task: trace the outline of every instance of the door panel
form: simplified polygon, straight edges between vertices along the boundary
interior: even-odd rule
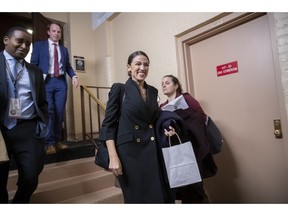
[[[48,36],[47,31],[47,26],[51,21],[45,17],[40,13],[33,12],[32,14],[33,26],[33,43],[34,41],[43,40],[47,40]]]
[[[212,202],[223,203],[269,203],[288,202],[288,176],[283,139],[275,139],[274,133],[273,119],[280,118],[280,113],[270,37],[267,15],[261,17],[190,46],[190,51],[192,66],[192,72],[195,97],[199,100],[207,114],[211,115],[222,131],[225,141],[223,152],[215,156],[219,170],[216,176],[206,180],[206,187]],[[239,72],[223,76],[217,77],[216,66],[237,60]]]
[[[33,41],[44,40],[46,40],[49,36],[47,33],[47,28],[48,24],[52,22],[52,21],[47,18],[40,13],[34,12],[32,13],[33,27],[34,30],[33,35]],[[62,32],[62,36],[61,34],[62,40],[59,41],[59,43],[63,45],[64,38],[63,35],[63,26],[60,21],[53,21],[60,25]]]

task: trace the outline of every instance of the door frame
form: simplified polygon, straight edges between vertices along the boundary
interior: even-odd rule
[[[222,13],[198,25],[179,34],[175,36],[176,38],[176,43],[177,63],[179,72],[178,76],[182,83],[183,88],[195,96],[193,81],[192,61],[191,60],[190,46],[213,36],[258,18],[267,14],[270,33],[271,42],[276,82],[276,88],[280,110],[281,123],[283,134],[283,140],[285,147],[286,161],[288,166],[288,148],[287,143],[288,137],[287,130],[288,132],[287,112],[284,98],[284,95],[281,78],[281,72],[279,58],[277,50],[277,42],[275,33],[275,29],[274,18],[272,13],[252,13],[238,12],[236,13]]]

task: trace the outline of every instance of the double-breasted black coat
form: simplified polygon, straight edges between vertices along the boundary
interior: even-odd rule
[[[142,99],[139,87],[136,82],[129,78],[124,85],[125,92],[123,98],[121,94],[121,83],[113,84],[109,93],[109,98],[104,119],[102,125],[99,139],[104,141],[111,139],[115,140],[117,153],[122,164],[123,174],[118,178],[124,197],[125,203],[164,203],[163,184],[163,180],[160,172],[154,127],[154,122],[159,110],[157,101],[158,93],[157,89],[145,83],[146,93],[147,98],[146,102]]]

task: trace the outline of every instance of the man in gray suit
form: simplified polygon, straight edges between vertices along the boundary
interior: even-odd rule
[[[44,167],[44,158],[45,154],[44,147],[45,137],[48,131],[47,127],[48,115],[48,105],[46,100],[45,85],[41,70],[35,66],[28,63],[24,60],[29,51],[32,39],[30,34],[24,28],[18,27],[14,27],[9,29],[3,39],[5,45],[5,49],[0,55],[0,127],[6,146],[9,158],[13,157],[16,163],[18,170],[18,180],[17,184],[18,188],[14,197],[11,203],[29,203],[31,196],[38,186],[38,178]],[[8,203],[7,183],[9,172],[9,161],[0,164],[0,203]]]

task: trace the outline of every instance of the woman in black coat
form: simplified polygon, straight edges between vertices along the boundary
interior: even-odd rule
[[[155,136],[154,125],[155,119],[159,110],[157,99],[158,97],[158,90],[152,86],[148,85],[145,81],[148,74],[150,61],[148,57],[143,51],[136,51],[129,56],[127,65],[129,78],[125,84],[116,83],[112,85],[109,95],[105,117],[103,121],[99,139],[105,141],[108,149],[110,162],[109,163],[109,168],[118,178],[123,194],[125,203],[165,203],[165,193],[163,189],[163,179],[159,165],[159,161]]]

